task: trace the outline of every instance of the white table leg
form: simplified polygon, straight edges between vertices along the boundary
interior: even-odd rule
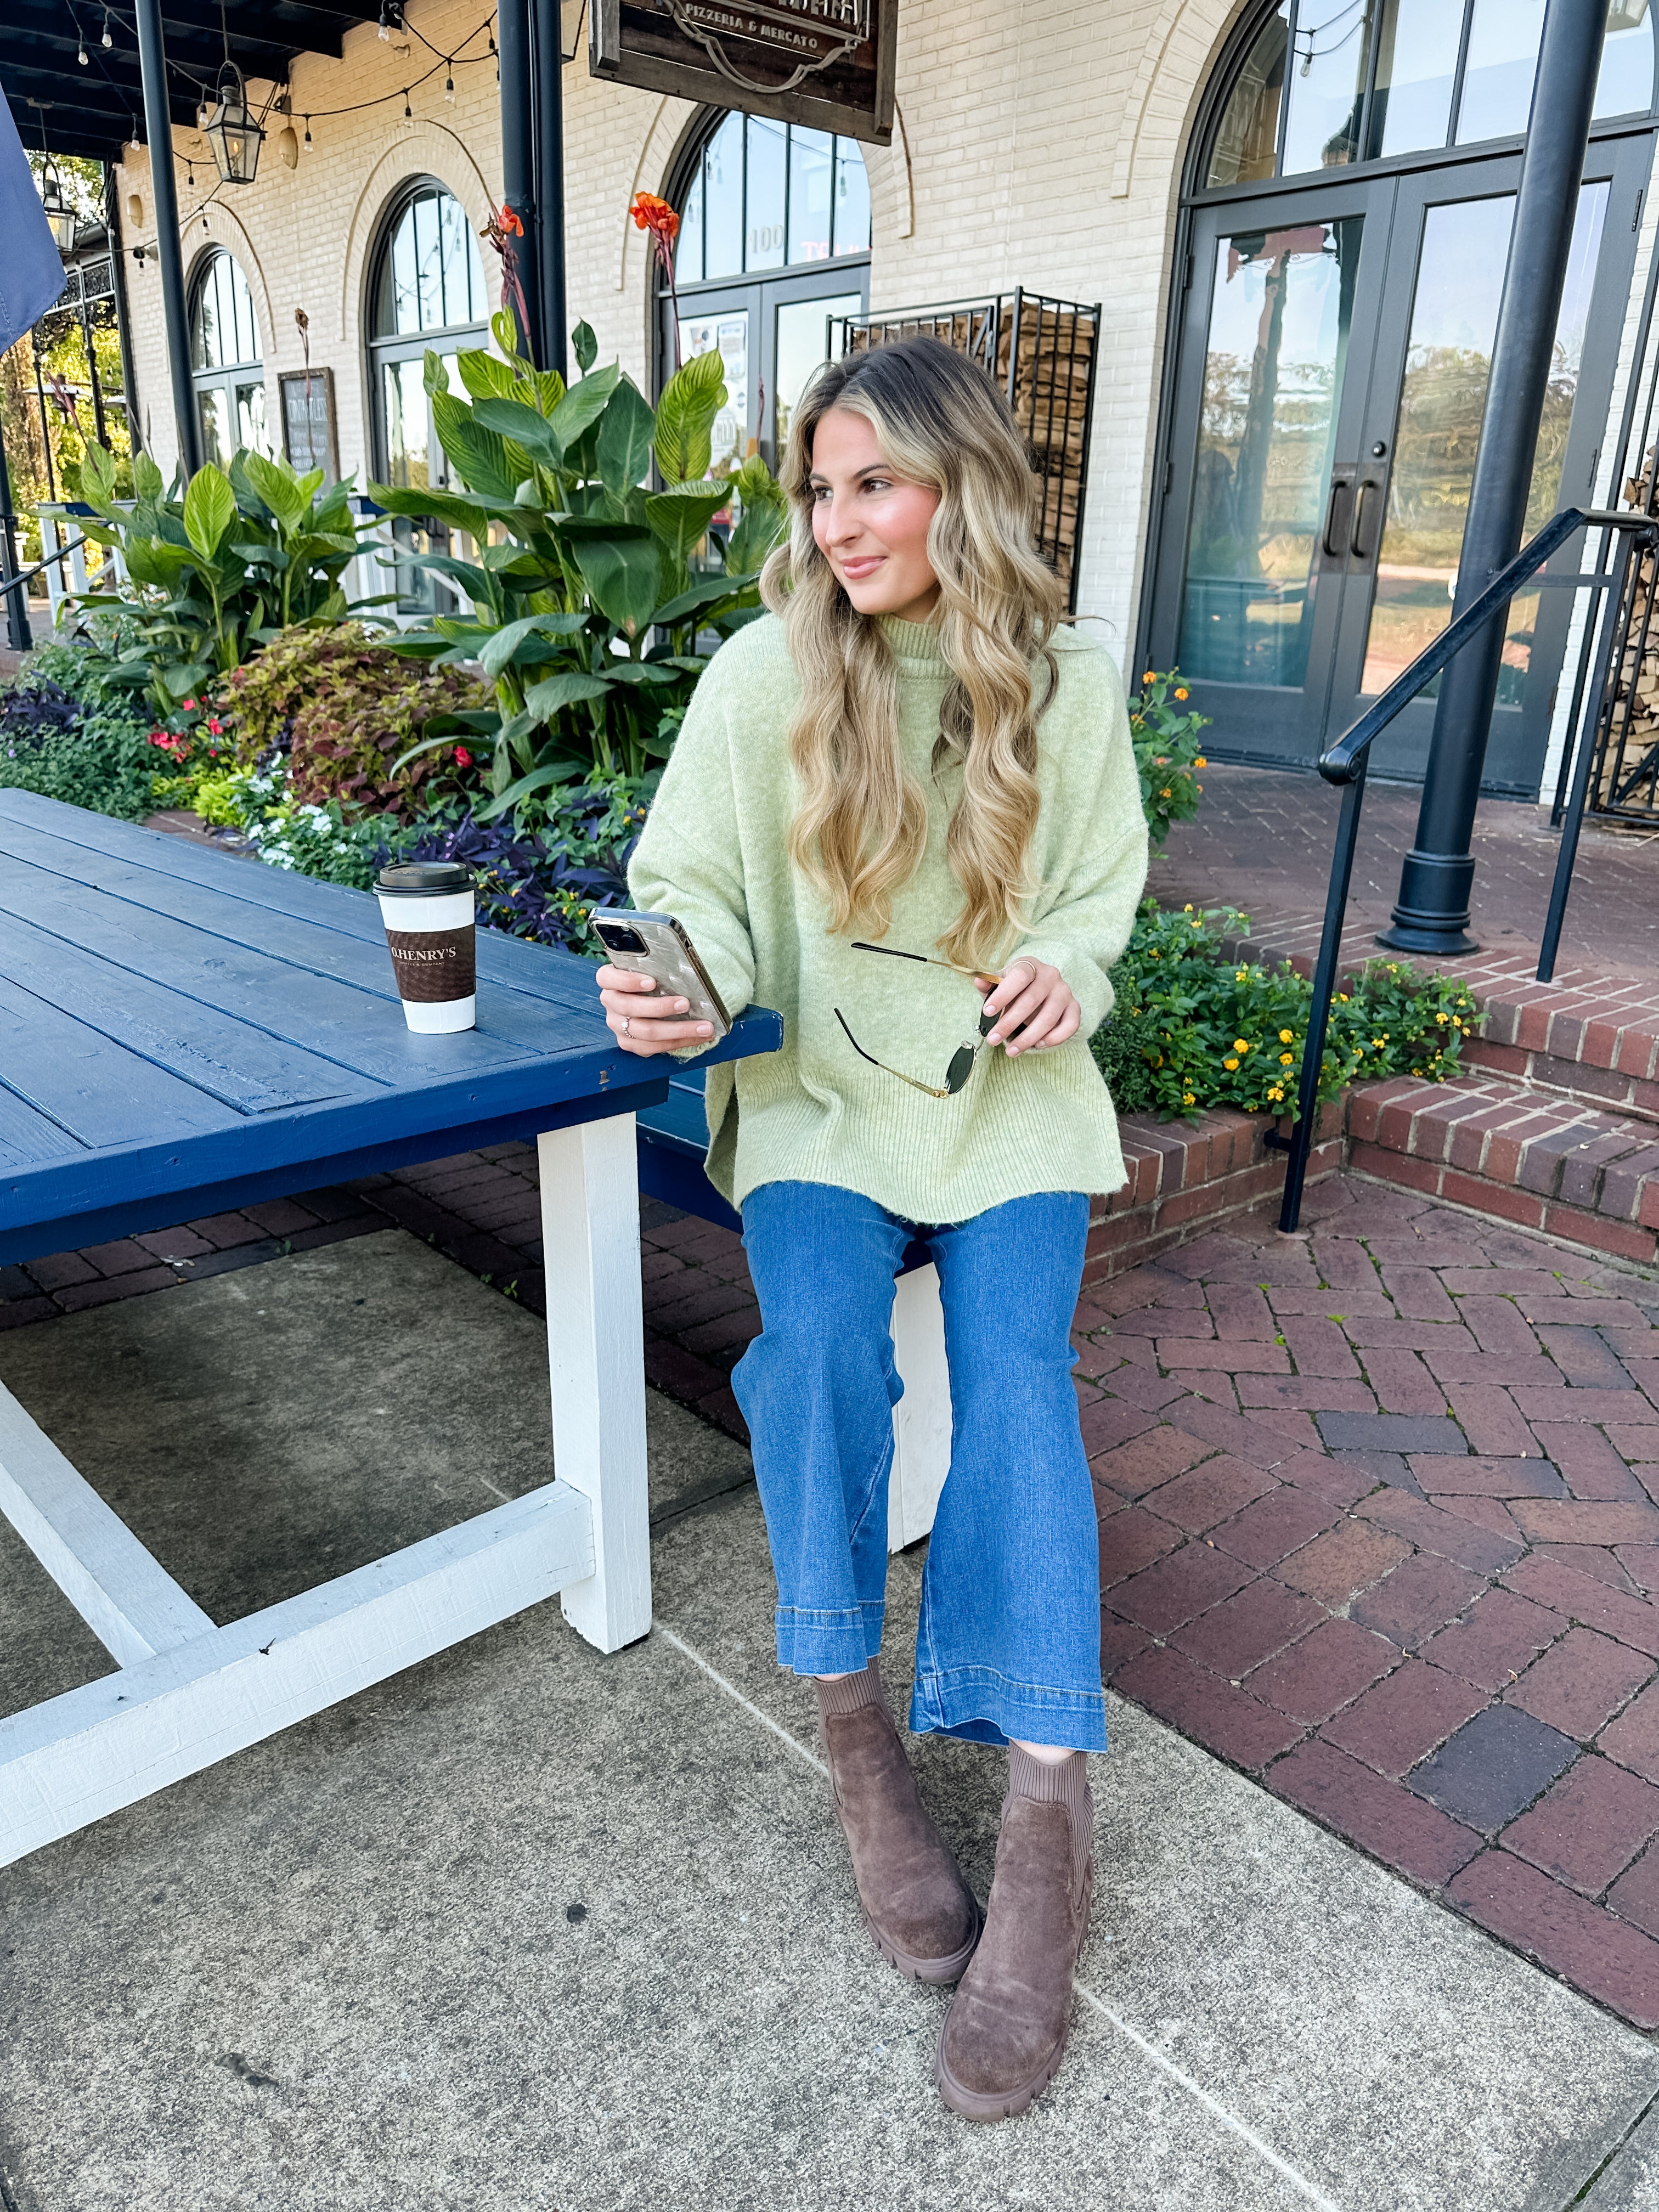
[[[540,1135],[538,1142],[555,1461],[557,1479],[591,1500],[595,1571],[560,1592],[563,1615],[591,1644],[609,1653],[648,1633],[651,1603],[635,1121],[629,1113]]]
[[[896,1364],[906,1389],[894,1413],[895,1456],[889,1497],[889,1552],[902,1548],[930,1532],[950,1462],[952,1423],[944,1325],[937,1268],[931,1263],[897,1278],[892,1323]]]

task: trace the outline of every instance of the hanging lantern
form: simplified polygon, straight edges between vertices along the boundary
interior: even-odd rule
[[[244,184],[254,182],[260,148],[265,134],[248,111],[241,73],[235,64],[228,61],[221,66],[216,103],[204,128],[214,154],[222,182]]]
[[[60,253],[68,253],[74,249],[77,223],[76,215],[65,198],[61,183],[55,167],[48,159],[43,166],[40,185],[43,206],[54,241]]]

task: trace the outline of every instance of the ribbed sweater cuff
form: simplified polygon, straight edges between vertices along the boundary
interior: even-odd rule
[[[876,1662],[872,1658],[862,1671],[836,1680],[815,1680],[822,1714],[825,1718],[847,1715],[870,1705],[885,1705],[884,1693]]]

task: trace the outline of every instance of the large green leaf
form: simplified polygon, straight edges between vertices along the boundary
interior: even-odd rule
[[[125,561],[130,575],[136,583],[163,589],[174,589],[183,574],[193,568],[195,557],[188,550],[174,547],[158,538],[130,538],[125,551]]]
[[[711,459],[710,435],[714,421],[726,397],[721,356],[714,349],[687,361],[666,385],[657,408],[656,453],[659,469],[667,484],[701,479],[708,475]]]
[[[608,492],[619,500],[645,478],[650,465],[656,423],[653,411],[630,379],[623,377],[600,418],[597,443],[597,460],[599,475]]]
[[[115,514],[113,506],[115,472],[114,459],[108,449],[95,443],[88,443],[82,461],[81,476],[82,495],[86,501],[113,520]]]
[[[469,349],[457,353],[456,368],[467,391],[475,399],[495,397],[505,398],[513,396],[518,380],[510,363],[482,349]]]
[[[158,501],[161,497],[166,488],[161,470],[151,456],[146,453],[142,453],[135,458],[133,465],[136,495],[139,501]]]
[[[484,674],[493,681],[514,659],[519,647],[535,634],[555,636],[572,635],[584,629],[586,618],[582,616],[556,613],[535,613],[511,622],[495,632],[480,649],[478,658]]]
[[[659,553],[649,538],[613,536],[610,538],[576,538],[572,543],[572,553],[593,602],[609,619],[633,635],[647,623],[661,592],[661,571]]]
[[[184,500],[184,526],[191,545],[204,559],[212,559],[236,514],[235,496],[228,477],[215,464],[208,463],[197,471],[191,478]]]
[[[677,624],[721,599],[736,595],[736,586],[731,578],[721,574],[699,579],[686,590],[655,610],[652,618],[653,627]]]
[[[563,450],[568,452],[590,427],[599,421],[620,383],[621,371],[619,363],[613,363],[586,376],[564,395],[550,418],[552,428]]]
[[[558,469],[563,461],[563,445],[553,425],[536,410],[514,398],[485,398],[476,402],[471,411],[474,421],[488,431],[495,432],[520,446],[532,459],[548,469]]]
[[[459,495],[427,489],[411,489],[371,483],[368,495],[388,514],[421,519],[434,518],[481,540],[486,538],[492,514],[499,505],[505,504],[509,512],[514,511],[512,502],[476,501]]]
[[[263,502],[288,533],[295,532],[310,508],[312,497],[321,480],[321,471],[313,471],[313,482],[299,478],[293,471],[257,453],[250,452],[242,457],[243,471]]]
[[[562,672],[530,688],[526,694],[525,712],[542,721],[550,720],[553,715],[568,706],[602,696],[610,687],[605,678],[577,672]]]
[[[584,763],[577,760],[566,761],[542,765],[507,786],[501,793],[476,810],[475,818],[481,822],[494,819],[518,805],[526,798],[543,789],[580,781],[584,772]]]
[[[646,500],[647,521],[653,533],[668,548],[678,569],[684,569],[693,550],[706,534],[710,520],[727,502],[730,495],[724,483],[706,482],[678,484]]]
[[[598,351],[598,341],[591,326],[584,319],[579,321],[571,334],[572,349],[580,371],[584,376],[591,370]]]
[[[477,421],[473,409],[448,392],[434,393],[430,401],[434,422],[441,445],[469,489],[511,501],[527,469],[514,465],[506,438]],[[496,401],[481,404],[500,407],[509,403]]]

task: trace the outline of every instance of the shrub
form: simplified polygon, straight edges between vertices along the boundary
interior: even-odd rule
[[[1200,748],[1200,734],[1210,720],[1195,711],[1179,711],[1190,695],[1175,669],[1163,674],[1149,670],[1143,677],[1141,692],[1129,699],[1130,726],[1139,777],[1142,801],[1152,843],[1161,847],[1173,822],[1190,819],[1196,814],[1202,787],[1194,772],[1207,765]]]
[[[461,667],[412,661],[381,645],[360,623],[326,630],[299,626],[279,634],[257,658],[232,672],[222,689],[223,714],[242,768],[278,753],[287,756],[288,789],[294,803],[412,820],[445,794],[453,799],[483,789],[465,742],[422,751],[394,773],[393,762],[428,737],[448,730],[465,740],[471,726],[460,718],[488,703],[488,690]]]
[[[137,820],[153,809],[152,785],[159,757],[149,744],[147,722],[135,716],[119,689],[106,696],[94,683],[80,696],[70,684],[84,672],[76,647],[49,647],[31,656],[22,679],[0,694],[0,787],[25,789],[123,819]]]
[[[1164,912],[1151,899],[1143,902],[1131,941],[1112,975],[1117,1005],[1091,1046],[1121,1110],[1192,1118],[1207,1108],[1224,1105],[1279,1115],[1294,1114],[1313,986],[1286,963],[1271,970],[1258,963],[1237,963],[1224,957],[1222,936],[1249,931],[1249,919],[1231,910]],[[1468,988],[1455,978],[1419,975],[1401,962],[1376,960],[1333,999],[1318,1096],[1333,1099],[1353,1079],[1408,1073],[1435,1079],[1456,1074],[1462,1039],[1477,1011]]]

